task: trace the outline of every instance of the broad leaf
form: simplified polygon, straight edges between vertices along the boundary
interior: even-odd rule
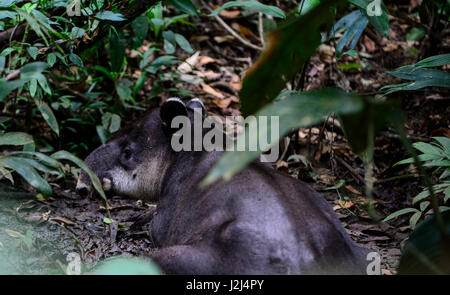
[[[344,31],[337,44],[336,50],[339,55],[345,47],[348,47],[348,50],[352,50],[356,45],[366,26],[368,22],[367,18],[360,10],[356,10],[343,17],[335,24],[331,30],[330,35],[334,36],[340,27],[344,25]]]
[[[450,270],[447,259],[444,257],[450,257],[450,249],[443,249],[442,238],[433,215],[419,224],[415,230],[410,235],[405,245],[400,261],[399,270],[399,274],[450,274]],[[450,238],[450,211],[441,212],[444,223],[445,231],[447,235],[447,238]],[[444,253],[443,250],[447,252],[449,253]]]
[[[203,185],[210,184],[220,179],[228,180],[237,173],[258,156],[261,152],[266,151],[293,128],[307,127],[320,121],[327,115],[333,112],[344,114],[354,113],[360,111],[363,106],[362,99],[358,96],[352,95],[333,89],[327,89],[317,92],[305,92],[292,95],[285,99],[268,105],[255,115],[257,119],[261,117],[268,117],[275,116],[279,118],[279,124],[278,137],[272,134],[270,128],[266,125],[262,124],[258,124],[258,135],[246,126],[244,133],[239,136],[248,139],[245,151],[238,151],[236,142],[234,146],[234,151],[229,151],[224,154],[209,173],[203,182]],[[256,143],[261,134],[267,131],[266,136],[269,142],[264,144],[264,146],[258,146],[256,151],[250,151],[249,147]]]
[[[35,98],[35,102],[44,119],[49,125],[54,132],[58,135],[59,135],[59,127],[58,122],[56,118],[48,104],[41,100]]]
[[[98,12],[95,16],[95,18],[102,20],[117,21],[123,21],[127,19],[121,14],[119,13],[114,13],[111,11],[100,11],[102,12]]]
[[[102,188],[101,182],[100,181],[93,171],[80,159],[67,151],[61,150],[51,155],[51,157],[57,160],[66,160],[70,161],[75,164],[86,172],[90,178],[94,187],[103,199],[106,201],[106,196]]]
[[[32,143],[34,143],[33,139],[29,134],[21,132],[11,132],[0,135],[0,145],[24,145]]]
[[[320,29],[327,30],[327,26],[331,18],[330,6],[335,1],[325,1],[320,5],[305,15],[296,18],[280,26],[274,31],[267,35],[268,44],[266,49],[259,58],[257,62],[248,70],[243,82],[243,86],[240,92],[241,106],[241,110],[244,116],[254,113],[273,100],[291,79],[295,75],[299,72],[309,58],[315,51],[321,40]]]
[[[35,169],[22,159],[14,157],[6,157],[4,158],[0,158],[0,163],[2,166],[6,166],[16,172],[26,180],[29,184],[35,188],[45,196],[47,197],[50,196],[52,191],[50,186],[47,181],[43,179]]]

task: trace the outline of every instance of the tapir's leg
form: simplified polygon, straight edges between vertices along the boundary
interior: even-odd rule
[[[211,274],[217,274],[224,271],[220,266],[213,249],[206,247],[197,247],[186,245],[178,245],[174,246],[161,248],[150,254],[150,258],[160,265],[164,272],[168,274],[190,274],[194,275]]]

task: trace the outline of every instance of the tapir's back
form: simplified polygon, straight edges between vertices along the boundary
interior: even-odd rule
[[[166,203],[161,199],[161,206],[176,206],[170,209],[163,207],[165,212],[171,212],[171,215],[160,216],[154,227],[160,231],[160,237],[164,236],[161,246],[170,246],[182,243],[198,243],[198,247],[212,249],[218,260],[227,262],[219,265],[218,273],[239,274],[284,274],[321,273],[363,273],[364,250],[356,246],[350,239],[327,202],[317,193],[306,184],[283,174],[262,163],[253,163],[226,183],[218,183],[204,190],[199,190],[197,184],[215,161],[218,155],[207,154],[191,160],[196,162],[188,180],[182,186],[183,190],[173,191],[169,189],[166,193],[179,198]],[[166,230],[161,230],[163,224],[171,224]]]

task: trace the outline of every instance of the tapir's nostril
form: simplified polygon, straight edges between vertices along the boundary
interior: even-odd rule
[[[76,188],[76,192],[83,197],[86,197],[88,195],[89,191],[88,187],[86,186],[81,186]]]
[[[111,180],[108,178],[103,178],[102,182],[103,180],[102,187],[105,192],[106,192],[110,190],[111,190],[112,186]]]

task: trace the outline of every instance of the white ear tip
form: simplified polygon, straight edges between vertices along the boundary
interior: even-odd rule
[[[179,103],[184,104],[184,103],[180,98],[176,97],[173,97],[169,98],[165,101],[168,102],[175,101]]]

